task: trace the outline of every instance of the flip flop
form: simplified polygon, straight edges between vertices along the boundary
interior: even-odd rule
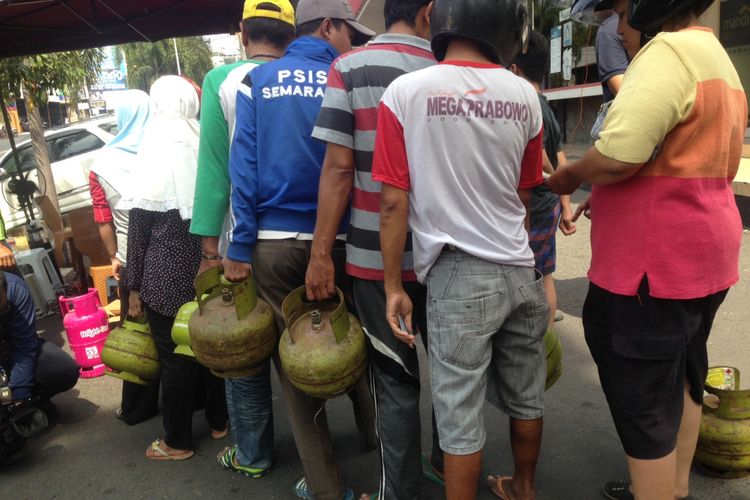
[[[227,436],[228,432],[228,425],[225,429],[221,430],[211,429],[211,438],[215,440],[218,440],[223,438]]]
[[[194,450],[187,450],[181,453],[171,454],[166,451],[161,447],[162,441],[160,438],[152,442],[145,455],[148,459],[160,461],[179,461],[191,458],[194,454]],[[149,451],[154,454],[149,455]]]
[[[505,490],[503,486],[503,481],[512,480],[512,476],[497,476],[487,475],[487,481],[488,485],[494,495],[503,500],[512,500],[511,498]]]

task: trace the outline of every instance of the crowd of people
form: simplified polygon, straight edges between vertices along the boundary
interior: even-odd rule
[[[487,485],[499,499],[533,499],[542,436],[546,371],[544,339],[555,320],[556,231],[570,236],[581,213],[591,215],[591,281],[583,312],[584,331],[627,459],[630,481],[606,481],[601,492],[610,499],[687,499],[708,362],[706,348],[712,321],[730,286],[737,282],[742,226],[730,185],[738,167],[748,108],[737,72],[713,33],[697,21],[713,0],[602,0],[596,9],[615,13],[602,27],[596,45],[606,101],[593,146],[580,160],[569,162],[563,152],[560,126],[542,92],[549,62],[549,41],[530,27],[523,0],[385,0],[385,34],[378,35],[358,22],[346,0],[268,0],[245,0],[240,29],[247,60],[210,70],[201,86],[174,74],[156,79],[148,94],[134,89],[123,93],[116,112],[119,132],[97,157],[89,175],[95,217],[120,285],[123,316],[147,316],[162,365],[159,385],[124,384],[118,418],[133,425],[157,415],[160,386],[164,436],[146,447],[147,459],[180,461],[194,456],[192,414],[203,407],[214,439],[234,439],[216,458],[223,468],[257,479],[271,472],[275,455],[271,376],[274,365],[303,472],[291,487],[299,499],[353,500],[331,444],[324,402],[293,386],[275,354],[251,375],[223,380],[174,350],[171,332],[179,307],[195,298],[194,277],[217,265],[230,282],[254,278],[259,296],[271,305],[279,332],[284,331],[283,298],[304,284],[308,300],[327,300],[340,288],[345,292],[368,337],[369,372],[348,392],[363,446],[380,452],[379,490],[361,499],[423,499],[422,477],[442,485],[449,500],[476,498],[486,434],[482,409],[486,399],[510,417],[513,474],[487,477]],[[14,276],[0,277],[0,320],[7,333],[20,321],[33,330],[33,307]],[[428,352],[432,406],[432,450],[422,451],[417,334]],[[27,398],[33,376],[25,358],[13,356],[12,395]],[[573,212],[569,197],[583,182],[593,185],[591,197]],[[34,357],[52,356],[42,343],[33,345]],[[23,347],[9,334],[10,351]]]

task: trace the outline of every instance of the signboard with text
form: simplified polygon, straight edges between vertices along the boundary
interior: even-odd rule
[[[562,34],[560,26],[556,26],[551,29],[550,34],[550,74],[553,74],[561,72],[561,66]]]
[[[720,39],[723,45],[727,48],[750,45],[750,0],[728,0],[721,3],[720,16]]]
[[[104,61],[102,62],[100,72],[96,82],[90,86],[91,90],[96,91],[102,91],[127,90],[127,70],[124,58],[119,65],[116,62],[116,47],[110,46],[102,49],[105,55]]]

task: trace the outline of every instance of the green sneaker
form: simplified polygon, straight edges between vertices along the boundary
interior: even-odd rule
[[[261,478],[271,471],[271,466],[264,468],[250,467],[239,465],[236,461],[236,446],[232,446],[230,447],[226,447],[217,457],[218,461],[225,469],[236,472],[251,478]]]

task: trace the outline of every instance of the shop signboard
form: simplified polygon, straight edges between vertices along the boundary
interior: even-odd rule
[[[720,39],[723,45],[728,48],[750,45],[750,0],[728,0],[721,2],[720,19]]]
[[[560,26],[554,26],[550,32],[550,74],[561,73],[561,64],[562,34]]]
[[[116,47],[110,46],[102,49],[104,53],[105,57],[102,63],[99,75],[95,83],[90,86],[92,91],[115,91],[127,89],[127,69],[124,59],[118,64],[116,64]]]
[[[562,25],[563,29],[563,44],[562,42],[563,47],[571,47],[573,44],[573,26],[572,22],[567,22]]]

